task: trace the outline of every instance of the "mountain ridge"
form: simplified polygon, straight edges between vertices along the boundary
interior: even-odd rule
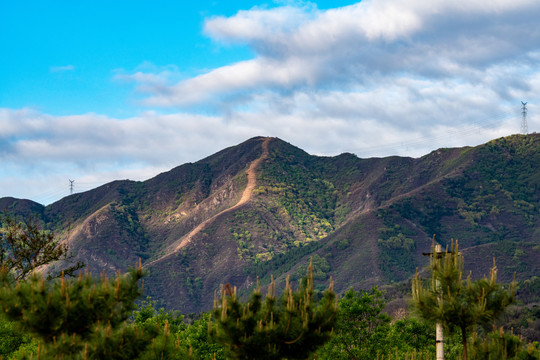
[[[459,238],[464,254],[475,261],[467,267],[479,276],[491,265],[492,255],[497,253],[501,279],[508,280],[515,269],[523,280],[539,272],[540,249],[538,223],[540,200],[540,134],[501,137],[479,146],[436,150],[419,158],[393,157],[362,159],[348,152],[334,157],[314,156],[277,138],[256,137],[195,162],[181,165],[143,182],[116,181],[84,193],[72,195],[45,207],[27,200],[0,198],[1,208],[22,216],[33,214],[42,222],[44,227],[57,233],[59,240],[68,242],[77,259],[85,261],[93,272],[109,272],[124,271],[141,259],[149,273],[145,282],[146,292],[167,307],[189,312],[207,310],[211,305],[214,291],[227,282],[246,292],[259,276],[263,285],[272,272],[279,283],[289,275],[294,282],[302,277],[307,259],[313,256],[319,285],[323,286],[332,275],[339,293],[352,286],[364,288],[406,280],[428,261],[421,253],[429,250],[433,235],[444,245],[452,238]]]

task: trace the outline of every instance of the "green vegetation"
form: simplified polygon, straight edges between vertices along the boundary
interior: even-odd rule
[[[537,136],[524,136],[516,135],[491,141],[485,145],[477,148],[474,154],[474,165],[467,168],[461,176],[449,179],[445,182],[446,190],[458,205],[458,212],[462,219],[477,229],[484,229],[488,224],[500,231],[504,231],[504,237],[508,240],[520,240],[524,234],[533,231],[537,221],[537,210],[540,205],[540,198],[537,193],[540,186],[540,177],[535,169],[540,168],[540,144],[537,140]],[[522,231],[516,232],[502,228],[503,220],[506,224],[511,219],[512,227],[519,226]]]
[[[17,322],[7,320],[3,317],[0,317],[0,355],[2,359],[10,359],[24,353],[28,354],[37,352],[37,340],[18,326]]]
[[[59,260],[69,260],[71,257],[67,245],[58,243],[53,233],[41,230],[38,225],[36,220],[31,217],[24,222],[19,222],[16,218],[4,213],[0,218],[0,262],[4,267],[6,272],[11,274],[17,280],[24,279],[31,275],[35,270],[42,266],[47,265]],[[77,270],[84,266],[81,262],[62,270],[59,275],[71,275]],[[56,274],[49,274],[52,277]]]
[[[442,234],[441,221],[443,217],[452,215],[452,209],[439,199],[429,196],[423,196],[416,199],[407,199],[397,202],[390,207],[390,209],[395,210],[401,217],[419,224],[427,235],[440,238]]]
[[[92,278],[88,273],[79,275],[76,279],[68,279],[64,278],[48,281],[38,274],[33,274],[27,281],[15,282],[5,268],[0,273],[0,308],[6,318],[34,336],[39,344],[33,355],[19,352],[16,358],[25,359],[30,358],[43,359],[58,358],[81,359],[138,359],[183,358],[187,352],[182,350],[172,337],[168,324],[145,322],[139,327],[127,323],[128,317],[134,308],[134,301],[141,294],[137,284],[143,275],[140,267],[123,276],[118,275],[113,281],[105,277],[98,279]]]
[[[478,325],[489,325],[502,314],[514,298],[515,282],[507,290],[495,281],[497,272],[495,265],[491,270],[489,279],[485,278],[472,282],[470,274],[467,280],[463,280],[463,260],[457,242],[453,242],[450,251],[439,252],[433,244],[431,253],[430,266],[432,277],[429,288],[425,288],[419,276],[418,271],[413,283],[413,307],[419,315],[427,320],[442,323],[449,332],[455,329],[461,330],[464,360],[468,360],[468,334]]]
[[[299,263],[309,255],[314,253],[318,249],[320,249],[323,245],[318,242],[311,242],[297,248],[293,248],[288,251],[289,252],[277,254],[271,261],[255,264],[247,269],[247,274],[252,275],[261,279],[261,282],[269,283],[270,274],[273,274],[276,278],[288,272],[298,263]]]
[[[471,359],[479,360],[502,359],[500,360],[515,359],[533,360],[540,358],[540,348],[538,342],[525,344],[522,338],[512,334],[505,333],[502,328],[489,333],[483,338],[473,334],[473,337],[471,341]]]
[[[126,233],[127,238],[138,240],[133,244],[137,247],[133,249],[134,254],[139,257],[144,261],[149,257],[147,253],[149,240],[148,236],[141,225],[137,213],[134,209],[135,208],[115,203],[110,204],[111,212],[120,228]]]
[[[211,312],[201,314],[200,319],[198,319],[191,324],[186,324],[184,329],[177,333],[177,337],[179,342],[190,348],[190,350],[194,359],[207,360],[221,360],[225,359],[225,347],[209,334],[209,324],[212,324]]]
[[[157,263],[149,263],[172,249],[192,229],[235,202],[248,181],[245,171],[251,162],[262,155],[261,139],[254,139],[193,164],[184,165],[144,182],[117,181],[87,192],[70,196],[46,207],[24,200],[0,199],[1,206],[23,219],[33,212],[42,236],[53,230],[60,235],[50,238],[56,243],[68,240],[78,258],[87,262],[96,275],[105,270],[111,279],[118,268],[123,271],[140,257],[148,265],[149,273],[145,280],[145,289],[166,308],[199,313],[212,307],[212,291],[227,282],[238,286],[239,299],[248,299],[256,276],[265,289],[273,273],[279,289],[288,274],[294,287],[307,269],[306,259],[313,257],[314,299],[327,284],[331,275],[336,276],[336,293],[345,293],[352,285],[355,289],[388,288],[389,314],[399,305],[402,309],[409,291],[395,295],[397,287],[402,287],[428,260],[420,254],[429,248],[433,234],[442,239],[458,238],[467,258],[467,270],[489,269],[492,255],[497,258],[499,279],[510,283],[513,272],[517,272],[516,300],[502,316],[509,336],[523,336],[527,339],[540,340],[540,287],[534,277],[540,270],[540,255],[538,213],[540,206],[540,134],[507,137],[473,148],[438,150],[418,159],[396,157],[361,159],[351,154],[329,157],[312,156],[278,139],[269,141],[269,155],[257,169],[257,186],[251,201],[213,219],[180,251]],[[1,330],[10,343],[37,349],[37,337],[23,338],[14,320],[3,319]],[[449,359],[455,359],[461,351],[461,333],[459,329],[448,338]],[[177,330],[168,319],[170,331],[177,339],[190,328],[192,316],[188,316]],[[194,338],[203,339],[208,324],[197,322],[199,328],[193,328]],[[380,355],[397,357],[382,342]],[[5,266],[14,251],[3,245]],[[398,317],[388,326],[387,338],[402,318]],[[476,328],[479,341],[487,339],[486,330]],[[57,275],[63,263],[46,266]],[[197,345],[192,345],[193,356],[197,356]],[[12,268],[13,277],[23,271]],[[411,353],[427,350],[411,347]],[[472,334],[467,344],[474,346]],[[182,337],[182,344],[192,343]],[[30,276],[31,270],[20,278]]]
[[[432,328],[415,319],[405,318],[392,322],[392,318],[382,311],[386,304],[381,292],[375,287],[370,291],[355,291],[350,288],[339,301],[339,310],[333,336],[323,348],[317,352],[318,358],[331,360],[352,359],[367,360],[392,356],[397,358],[404,359],[413,354],[433,356],[434,350],[434,336]]]
[[[393,319],[384,312],[386,303],[381,292],[376,288],[369,291],[355,291],[351,289],[337,302],[331,286],[318,301],[310,265],[308,275],[295,292],[288,283],[282,296],[276,296],[275,284],[271,283],[265,298],[258,287],[247,302],[241,301],[234,288],[227,285],[223,287],[220,300],[216,298],[214,311],[203,313],[189,324],[179,312],[155,308],[156,301],[144,300],[136,310],[135,301],[140,294],[139,282],[143,274],[140,267],[114,279],[93,278],[88,274],[81,274],[78,278],[46,280],[37,274],[16,283],[5,269],[0,274],[0,355],[7,359],[201,359],[205,360],[244,359],[310,359],[316,355],[318,359],[417,359],[434,358],[434,326],[413,317],[400,317]],[[498,330],[482,336],[475,332],[469,339],[469,359],[540,359],[539,342],[527,343],[520,337]],[[448,360],[464,359],[457,346],[461,337],[449,336],[446,340]],[[489,291],[485,308],[492,308],[498,298]]]
[[[380,250],[380,255],[381,263],[380,267],[387,279],[391,281],[402,281],[414,273],[415,265],[413,255],[416,248],[415,242],[411,237],[415,235],[414,231],[393,221],[399,220],[389,210],[382,209],[378,211],[378,216],[383,222],[384,226],[378,229],[379,236],[377,243]]]
[[[314,288],[312,268],[310,264],[306,281],[300,284],[299,290],[293,292],[288,280],[283,294],[279,299],[276,294],[274,281],[269,285],[268,292],[263,301],[261,289],[257,286],[250,299],[247,303],[241,302],[236,293],[236,289],[226,285],[222,288],[220,301],[216,297],[213,312],[215,323],[211,330],[212,336],[225,345],[227,357],[231,359],[310,359],[310,354],[329,339],[334,325],[337,306],[331,284],[321,301],[317,303],[313,298]]]
[[[274,256],[274,251],[273,246],[269,246],[264,244],[260,245],[253,241],[253,234],[268,233],[269,225],[260,213],[251,211],[238,211],[234,213],[234,217],[231,222],[231,226],[229,230],[232,237],[237,242],[237,253],[240,258],[252,263],[257,263],[269,260]]]
[[[303,264],[298,267],[295,273],[292,277],[292,281],[301,281],[305,275],[307,271],[311,271],[313,280],[323,281],[327,280],[330,276],[329,274],[330,270],[330,266],[325,258],[318,255],[319,254],[314,254],[311,258],[309,266],[307,264]],[[308,268],[311,267],[311,269]]]
[[[281,208],[277,212],[282,212],[284,216],[290,217],[291,223],[303,236],[307,242],[321,239],[334,230],[334,211],[336,207],[337,192],[333,183],[326,178],[324,165],[300,150],[295,148],[282,146],[273,150],[258,179],[261,185],[256,190],[256,194],[264,194],[276,200]]]

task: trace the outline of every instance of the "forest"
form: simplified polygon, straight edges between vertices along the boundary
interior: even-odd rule
[[[4,213],[2,217],[0,288],[0,357],[7,359],[434,359],[436,350],[435,324],[440,324],[444,334],[445,359],[540,359],[540,345],[512,332],[506,315],[513,304],[519,303],[519,288],[536,285],[498,282],[496,264],[491,268],[488,277],[472,280],[470,275],[464,276],[464,260],[456,241],[442,251],[433,245],[428,268],[415,276],[408,291],[410,301],[408,309],[392,317],[385,312],[387,301],[383,292],[376,287],[369,290],[349,289],[339,299],[333,288],[333,282],[324,290],[315,286],[313,258],[305,268],[305,276],[294,285],[288,280],[283,289],[278,289],[272,278],[267,290],[257,284],[249,296],[239,296],[236,288],[226,283],[214,296],[212,311],[196,314],[184,314],[158,307],[158,299],[143,298],[145,272],[140,263],[128,272],[109,279],[105,274],[95,275],[81,269],[82,264],[77,263],[56,273],[43,271],[53,261],[70,259],[69,249],[55,241],[54,234],[40,229],[37,223],[31,219],[20,221]]]

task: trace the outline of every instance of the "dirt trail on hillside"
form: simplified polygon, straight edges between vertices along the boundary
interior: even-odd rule
[[[243,192],[242,196],[238,203],[231,207],[222,211],[215,215],[204,221],[195,228],[187,235],[184,238],[180,244],[175,248],[174,252],[178,251],[191,241],[193,237],[203,229],[211,222],[216,218],[221,215],[237,208],[246,203],[251,199],[253,195],[253,191],[256,186],[256,170],[262,161],[267,158],[269,154],[268,145],[270,138],[266,138],[262,143],[263,153],[259,158],[252,162],[246,172],[248,177],[248,182],[246,187]]]
[[[222,211],[207,219],[201,223],[186,235],[183,238],[179,245],[171,252],[145,265],[146,267],[158,262],[176,253],[190,242],[196,234],[197,234],[218,217],[239,207],[250,201],[253,195],[253,190],[257,187],[256,172],[259,166],[269,155],[269,143],[272,138],[265,138],[262,143],[263,152],[261,156],[252,162],[246,172],[248,180],[246,188],[245,188],[239,201],[233,206]]]

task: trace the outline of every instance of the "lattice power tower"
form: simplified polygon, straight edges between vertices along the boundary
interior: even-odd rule
[[[528,134],[527,114],[527,102],[523,102],[522,100],[522,113],[521,132],[523,134]]]

